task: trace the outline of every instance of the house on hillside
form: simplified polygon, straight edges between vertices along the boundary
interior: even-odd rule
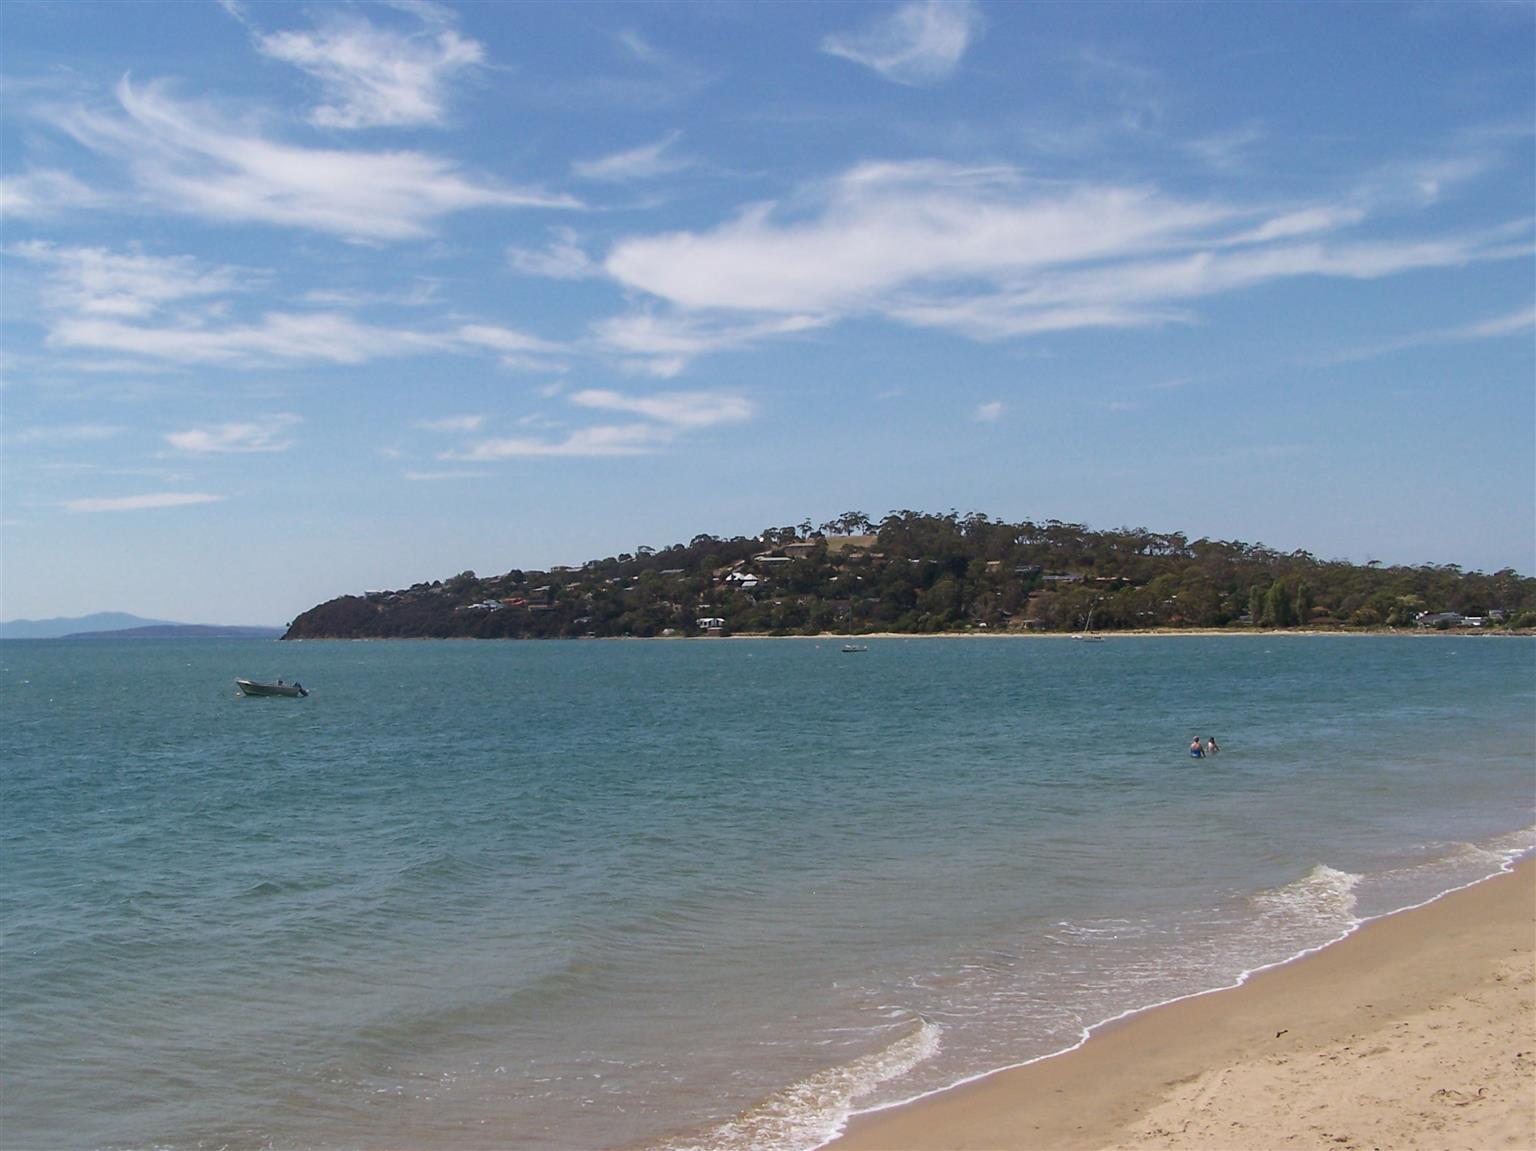
[[[1445,628],[1466,626],[1467,621],[1460,613],[1452,612],[1423,612],[1415,617],[1415,624],[1422,628]]]

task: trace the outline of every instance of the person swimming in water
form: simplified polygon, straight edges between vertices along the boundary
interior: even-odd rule
[[[1189,750],[1190,756],[1194,758],[1203,758],[1205,755],[1200,739],[1197,735],[1192,740]]]
[[[1206,755],[1213,756],[1219,753],[1220,749],[1213,735],[1207,741],[1205,751]]]

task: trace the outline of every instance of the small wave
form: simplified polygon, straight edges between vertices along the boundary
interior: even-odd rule
[[[1347,930],[1357,925],[1355,892],[1363,876],[1319,864],[1304,878],[1276,889],[1257,893],[1251,901],[1264,927],[1283,932],[1287,929],[1306,931],[1314,927],[1326,930]]]
[[[855,1060],[826,1069],[785,1088],[742,1114],[696,1137],[658,1143],[656,1151],[777,1151],[782,1148],[819,1146],[839,1133],[852,1113],[854,1102],[881,1084],[905,1075],[940,1051],[942,1027],[927,1019],[919,1019],[917,1028],[885,1048]]]
[[[1476,842],[1437,842],[1422,845],[1423,858],[1408,865],[1387,870],[1371,877],[1362,901],[1368,903],[1366,919],[1421,905],[1510,869],[1522,858],[1536,851],[1536,826],[1529,826]]]
[[[1457,865],[1465,865],[1481,869],[1485,867],[1494,872],[1509,870],[1517,860],[1536,849],[1536,825],[1532,825],[1477,843],[1454,844],[1445,862]]]

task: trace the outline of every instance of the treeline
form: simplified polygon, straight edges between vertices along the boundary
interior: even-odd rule
[[[935,515],[903,509],[876,521],[853,511],[817,526],[810,522],[769,528],[756,537],[695,536],[689,543],[592,560],[582,566],[481,577],[472,572],[402,590],[341,597],[320,605],[294,619],[286,638],[441,637],[487,638],[904,632],[1122,630],[1152,628],[1275,628],[1360,629],[1477,624],[1484,630],[1536,627],[1536,580],[1508,568],[1488,575],[1449,565],[1398,566],[1360,565],[1250,544],[1126,528],[1104,531],[1058,521],[1009,523],[980,513]]]

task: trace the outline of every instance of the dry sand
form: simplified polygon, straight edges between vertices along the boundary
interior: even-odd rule
[[[1327,1148],[1336,1151],[1536,1149],[1536,861],[1525,860],[1511,873],[1368,925],[1341,942],[1287,965],[1258,973],[1241,986],[1160,1007],[1104,1028],[1076,1051],[990,1077],[908,1106],[857,1118],[834,1151],[970,1149],[1206,1149],[1212,1151]]]

